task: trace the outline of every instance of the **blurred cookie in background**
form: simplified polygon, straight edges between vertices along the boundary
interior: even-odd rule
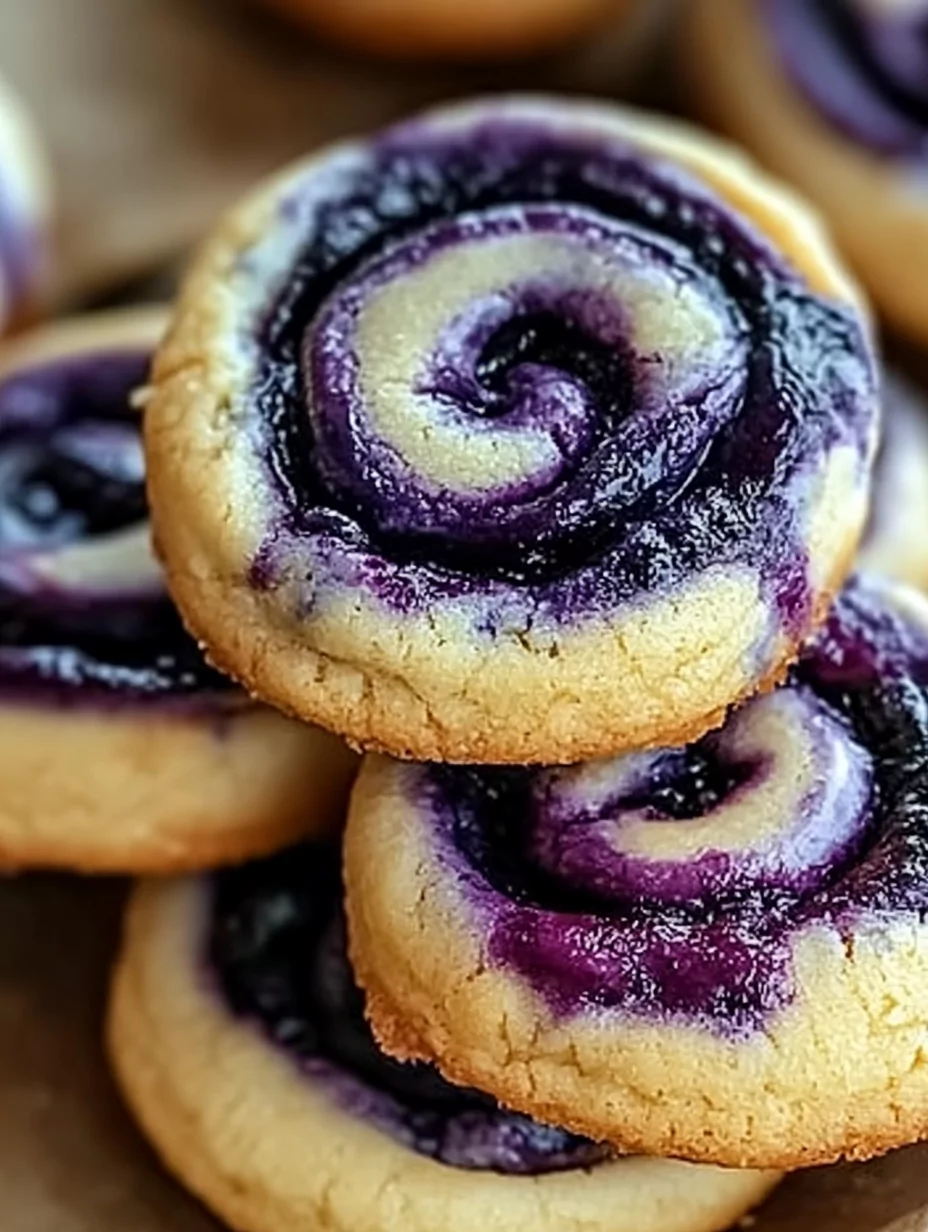
[[[874,478],[873,495],[869,520],[861,548],[860,563],[862,568],[877,571],[928,591],[928,401],[918,387],[893,370],[883,377],[883,425]]]
[[[51,206],[51,178],[40,139],[26,110],[4,81],[0,78],[0,330],[23,323],[36,314],[48,281]]]
[[[51,294],[55,306],[69,310],[113,302],[112,295],[187,252],[223,208],[259,177],[331,141],[379,126],[393,118],[446,98],[496,90],[566,91],[613,96],[639,95],[642,78],[649,76],[676,0],[634,0],[631,6],[600,1],[598,15],[573,39],[540,57],[454,64],[442,59],[418,61],[412,73],[407,63],[354,56],[272,10],[269,0],[132,0],[42,0],[38,4],[0,5],[0,76],[8,77],[28,104],[55,167],[56,249]]]
[[[0,353],[0,780],[0,870],[51,867],[92,872],[167,871],[234,861],[287,844],[318,824],[325,831],[343,803],[355,768],[355,757],[333,737],[256,704],[212,668],[181,624],[150,546],[139,412],[134,394],[146,381],[150,355],[164,328],[164,313],[150,308],[71,318],[20,336]]]
[[[795,185],[823,210],[841,246],[891,327],[923,345],[928,343],[928,0],[689,0],[680,45],[682,74],[689,80],[694,108],[700,117],[742,143],[772,170]]]
[[[599,21],[628,13],[636,7],[636,0],[506,0],[475,0],[465,5],[456,0],[338,0],[268,0],[274,7],[287,13],[317,32],[365,52],[403,57],[438,57],[456,60],[530,54],[549,49],[584,32]]]

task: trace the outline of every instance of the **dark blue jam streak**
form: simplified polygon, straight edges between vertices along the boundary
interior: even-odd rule
[[[581,381],[596,401],[603,427],[606,431],[625,416],[629,410],[624,400],[627,393],[623,356],[576,325],[551,313],[536,312],[519,317],[500,327],[485,347],[478,361],[476,374],[479,382],[491,395],[489,406],[492,415],[495,394],[500,411],[507,410],[510,373],[520,364],[533,364],[556,369],[572,375]]]
[[[656,818],[683,820],[698,818],[718,807],[742,784],[750,780],[754,765],[733,763],[719,756],[710,737],[681,749],[670,750],[657,761],[642,791],[626,796],[619,802],[623,810],[641,810]]]
[[[671,586],[709,563],[782,557],[784,526],[772,526],[771,500],[794,469],[814,457],[836,429],[865,438],[874,377],[862,331],[853,311],[818,299],[726,206],[672,168],[596,136],[561,136],[537,120],[498,119],[440,135],[413,124],[388,133],[332,185],[331,194],[314,213],[312,232],[258,334],[262,359],[253,397],[267,430],[267,461],[283,500],[282,526],[295,535],[318,534],[400,564],[421,563],[461,579],[490,577],[518,584],[553,583],[621,542],[623,565],[594,583],[609,590],[604,603]],[[529,531],[488,541],[463,536],[448,540],[412,523],[374,532],[360,500],[326,485],[317,465],[299,361],[304,332],[329,294],[388,245],[437,221],[506,204],[553,203],[580,205],[676,242],[716,283],[747,324],[748,378],[743,407],[715,439],[681,493],[680,484],[652,484],[641,497],[626,498],[599,474],[611,423],[625,414],[623,376],[598,339],[577,337],[577,326],[531,315],[489,342],[478,366],[491,403],[521,356],[563,367],[585,380],[600,412],[599,444],[571,478],[569,492],[557,505],[557,526],[546,525],[543,509]],[[773,578],[788,618],[806,602],[803,580],[792,575]],[[252,572],[256,586],[266,579],[261,557]]]
[[[138,435],[139,420],[129,403],[131,392],[146,381],[148,354],[104,351],[59,359],[16,372],[0,384],[0,692],[59,700],[132,699],[158,695],[180,696],[229,688],[227,680],[208,667],[166,594],[115,596],[17,583],[17,569],[27,570],[30,552],[54,550],[143,522],[148,515],[141,466],[128,464],[119,450],[87,448],[87,442],[120,431]]]
[[[814,104],[849,136],[887,154],[918,159],[928,158],[928,5],[921,13],[868,15],[856,11],[847,0],[763,0],[764,16],[779,46],[788,71]]]
[[[373,1093],[367,1112],[381,1130],[421,1154],[453,1166],[525,1175],[594,1165],[606,1157],[605,1149],[587,1140],[500,1109],[487,1095],[448,1084],[429,1066],[395,1062],[378,1050],[363,1015],[363,997],[355,985],[346,954],[338,850],[333,846],[309,845],[215,875],[208,956],[228,1002],[236,1014],[260,1022],[272,1040],[306,1066],[327,1062],[325,1081],[336,1098],[344,1094],[347,1107],[365,1104],[348,1093],[360,1083]]]
[[[569,1014],[587,1007],[616,1008],[637,1014],[699,1022],[722,1034],[739,1035],[762,1029],[769,1014],[788,1003],[792,995],[792,942],[799,931],[818,924],[848,938],[863,919],[882,927],[905,916],[928,920],[928,639],[882,605],[878,592],[855,580],[840,597],[827,624],[793,670],[792,683],[808,686],[847,722],[848,735],[872,754],[876,784],[861,845],[847,855],[814,892],[751,888],[686,905],[612,899],[574,887],[533,863],[529,851],[532,769],[431,766],[424,800],[439,830],[476,876],[474,893],[489,918],[490,950],[496,961],[521,973],[558,1013]],[[707,776],[723,788],[732,768],[719,763],[707,771],[708,744],[702,742],[667,765],[668,778],[654,782],[654,812],[699,816]]]

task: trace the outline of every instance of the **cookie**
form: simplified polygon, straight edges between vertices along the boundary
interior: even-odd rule
[[[19,101],[0,78],[0,330],[21,324],[33,315],[46,290],[48,279],[51,203],[50,176],[41,144],[29,118]]]
[[[511,0],[503,5],[486,0],[463,6],[453,0],[341,0],[335,4],[322,0],[269,0],[274,7],[319,32],[363,52],[411,58],[440,57],[453,60],[530,54],[549,49],[585,31],[607,15],[613,22],[633,8],[633,0]]]
[[[266,185],[222,223],[193,266],[156,365],[145,429],[154,524],[173,596],[216,662],[273,705],[337,731],[357,745],[429,761],[569,762],[634,746],[681,742],[720,721],[727,705],[780,675],[842,581],[866,514],[876,401],[872,346],[853,291],[811,216],[736,154],[692,130],[605,106],[509,98],[436,112],[304,161]]]
[[[119,1082],[136,1116],[169,1168],[228,1222],[244,1232],[417,1232],[471,1232],[475,1228],[513,1232],[559,1232],[568,1227],[611,1232],[690,1232],[727,1227],[774,1186],[777,1174],[725,1170],[657,1160],[609,1158],[602,1146],[502,1110],[484,1095],[450,1086],[426,1066],[402,1066],[379,1053],[367,1028],[345,953],[337,850],[319,843],[216,876],[142,885],[132,900],[109,1013],[109,1050]]]
[[[928,1119],[928,1067],[924,1064],[928,988],[928,602],[915,591],[886,589],[890,583],[852,581],[782,688],[749,701],[716,733],[688,746],[557,769],[412,765],[376,756],[365,760],[351,802],[345,854],[351,954],[376,1035],[391,1055],[433,1060],[450,1080],[478,1085],[512,1108],[629,1150],[734,1166],[794,1168],[844,1157],[865,1158],[923,1137]]]
[[[180,623],[149,545],[140,423],[131,395],[146,380],[152,349],[165,324],[162,311],[137,311],[82,318],[34,332],[0,353],[0,782],[0,867],[42,866],[104,871],[162,871],[204,866],[273,850],[314,828],[329,827],[344,801],[355,762],[349,751],[327,733],[295,723],[251,700],[210,666]]]
[[[925,533],[928,522],[928,405],[922,393],[900,376],[889,372],[884,378],[882,431],[875,467],[871,509],[858,562],[860,567],[868,571],[875,571],[928,591],[928,538]]]
[[[922,1],[889,4],[874,0],[731,0],[691,0],[680,43],[683,73],[691,80],[694,107],[700,116],[739,141],[775,172],[796,185],[823,210],[841,246],[889,322],[923,344],[928,340],[928,6]]]

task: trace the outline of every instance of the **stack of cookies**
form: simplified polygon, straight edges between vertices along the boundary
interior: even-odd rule
[[[76,507],[92,544],[62,526],[23,556],[40,617],[67,631],[53,679],[134,705],[37,711],[35,721],[78,724],[89,756],[121,742],[119,812],[83,829],[70,817],[71,865],[165,871],[226,863],[224,872],[142,884],[132,902],[108,1020],[111,1057],[128,1101],[169,1167],[237,1229],[513,1231],[693,1232],[724,1228],[766,1195],[784,1169],[880,1152],[923,1136],[928,1112],[928,603],[893,582],[849,574],[868,519],[878,430],[878,376],[868,309],[811,212],[737,153],[693,129],[604,106],[510,97],[431,113],[290,167],[230,213],[194,261],[141,397],[154,540],[183,629],[152,558],[115,540],[139,524],[142,466],[128,397],[162,322],[107,321],[99,333],[52,336],[17,371],[32,393],[14,402],[15,466],[37,446],[63,492],[89,467]],[[65,840],[25,821],[7,859],[47,863]],[[15,663],[34,687],[52,669],[28,645]]]

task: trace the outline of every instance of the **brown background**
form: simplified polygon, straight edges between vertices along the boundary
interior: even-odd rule
[[[0,70],[18,87],[39,122],[52,156],[60,194],[59,288],[66,302],[105,289],[176,254],[208,225],[218,210],[257,177],[325,140],[368,129],[434,99],[485,90],[524,87],[616,92],[627,83],[635,51],[673,0],[647,0],[633,36],[609,26],[569,52],[527,65],[466,70],[442,67],[374,65],[328,47],[320,47],[241,0],[0,0]]]
[[[628,87],[634,58],[620,33],[608,29],[569,53],[533,65],[469,71],[378,67],[311,44],[231,0],[0,0],[0,69],[19,87],[38,117],[50,147],[61,192],[57,300],[64,305],[117,292],[183,251],[209,223],[216,211],[256,176],[324,139],[364,129],[431,99],[475,90],[527,85],[616,93]],[[219,1226],[163,1174],[121,1108],[106,1073],[99,1042],[107,966],[116,940],[122,886],[46,877],[0,882],[0,1227],[6,1232],[206,1232]],[[820,1170],[791,1178],[756,1219],[756,1232],[871,1232],[886,1220],[928,1199],[928,1147],[901,1152],[871,1165]],[[645,0],[652,22],[665,0]]]
[[[5,1232],[219,1232],[220,1226],[163,1173],[122,1109],[108,1077],[101,1052],[100,1034],[108,964],[117,940],[123,887],[118,884],[33,876],[0,885],[0,1227]],[[866,1165],[849,1165],[800,1173],[787,1181],[755,1219],[754,1232],[872,1232],[888,1219],[928,1200],[928,1147],[917,1147]]]

